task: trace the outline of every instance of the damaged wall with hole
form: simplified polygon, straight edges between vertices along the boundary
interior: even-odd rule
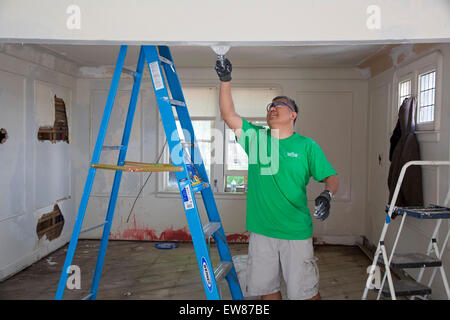
[[[0,280],[12,275],[67,243],[74,221],[74,209],[72,179],[73,172],[70,137],[71,127],[70,118],[73,95],[75,91],[75,77],[78,67],[73,63],[37,49],[30,45],[16,45],[0,44],[0,126],[3,138],[0,147],[2,162],[0,169],[0,244]],[[39,133],[43,128],[48,128],[45,135],[51,139],[39,139]]]

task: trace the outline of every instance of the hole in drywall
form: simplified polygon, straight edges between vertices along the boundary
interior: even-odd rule
[[[53,143],[60,141],[64,141],[69,143],[69,137],[67,116],[65,104],[63,99],[59,98],[55,95],[54,97],[55,101],[54,106],[55,104],[55,121],[53,127],[48,126],[40,127],[38,133],[38,140],[43,141],[50,141]]]
[[[54,207],[52,212],[43,215],[38,221],[36,229],[37,234],[39,239],[46,235],[48,240],[52,240],[60,236],[64,225],[64,218],[62,214],[58,205],[56,204]]]
[[[8,134],[6,130],[7,129],[1,128],[0,131],[0,144],[1,144],[5,143],[8,138]]]

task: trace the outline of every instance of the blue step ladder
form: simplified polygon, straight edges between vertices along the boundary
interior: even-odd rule
[[[96,299],[119,189],[123,172],[171,171],[175,173],[187,220],[207,300],[221,300],[218,284],[224,279],[227,281],[232,298],[238,300],[244,299],[242,293],[209,181],[195,136],[191,120],[169,48],[164,46],[141,45],[136,71],[123,68],[128,45],[121,45],[94,151],[71,238],[56,294],[55,299],[62,299],[80,233],[103,226],[103,232],[90,293],[83,299],[90,300]],[[139,91],[142,79],[145,63],[147,63],[172,158],[172,164],[150,164],[125,161]],[[134,79],[121,145],[116,148],[120,150],[117,165],[99,164],[100,157],[110,117],[120,78],[122,72],[132,75]],[[105,221],[106,222],[82,231],[81,229],[95,175],[97,169],[116,170]],[[221,262],[214,270],[212,264],[206,240],[212,236],[216,244]],[[196,192],[201,193],[209,221],[206,225],[202,225],[195,197]],[[184,142],[181,141],[176,128],[176,120],[173,113],[173,106],[175,107],[181,127],[185,133]]]

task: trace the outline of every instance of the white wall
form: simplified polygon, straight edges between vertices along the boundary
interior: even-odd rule
[[[370,242],[376,246],[379,239],[386,215],[384,209],[388,199],[388,193],[387,180],[390,163],[388,158],[389,152],[389,140],[395,124],[397,113],[394,118],[391,111],[397,100],[394,91],[394,74],[396,69],[422,57],[422,54],[369,80],[369,110],[368,191],[365,229],[364,233]],[[450,45],[441,45],[437,50],[441,52],[443,58],[442,83],[442,99],[439,131],[417,134],[421,150],[421,160],[450,160],[450,154],[450,56]],[[425,253],[436,222],[432,220],[420,220],[412,218],[407,219],[396,252],[400,253],[413,252],[421,252]],[[426,167],[422,170],[423,178],[424,199],[426,204],[443,204],[449,185],[449,170],[445,167],[438,169],[431,167]],[[385,245],[391,250],[401,219],[397,218],[390,223]],[[447,299],[439,273],[438,272],[432,287],[434,299]],[[448,228],[448,221],[444,220],[438,241],[441,245]],[[450,257],[446,251],[443,262],[446,267],[446,273],[449,274]],[[418,271],[412,270],[407,270],[412,276],[417,277]],[[424,278],[426,284],[430,273],[426,272]],[[378,158],[380,154],[382,160],[379,165]],[[450,246],[444,249],[449,250]]]
[[[8,131],[9,138],[0,148],[1,161],[0,174],[0,280],[28,266],[66,243],[73,227],[74,215],[74,207],[72,179],[73,173],[71,166],[71,146],[63,141],[52,145],[49,141],[42,142],[37,140],[37,133],[40,125],[53,124],[52,114],[42,112],[42,106],[46,104],[54,94],[64,99],[66,106],[70,133],[72,129],[71,117],[75,84],[75,77],[67,74],[67,70],[77,70],[72,64],[54,58],[50,59],[46,54],[27,47],[3,45],[0,48],[0,126]],[[65,219],[63,230],[59,238],[49,241],[45,236],[39,240],[36,231],[37,222],[43,214],[53,211],[53,207],[57,202]]]
[[[324,222],[314,222],[315,232],[318,241],[347,244],[357,242],[363,233],[364,206],[366,177],[366,131],[367,105],[367,80],[363,80],[359,72],[351,69],[299,68],[242,68],[233,70],[233,86],[256,86],[261,85],[280,86],[283,94],[293,97],[299,103],[300,115],[296,128],[299,133],[310,136],[320,143],[330,161],[339,173],[341,181],[340,189],[332,205],[332,215]],[[124,173],[111,234],[114,239],[159,239],[163,232],[166,236],[175,230],[174,239],[182,240],[188,230],[179,195],[170,195],[157,192],[157,179],[161,179],[162,175],[153,175],[139,199],[128,223],[126,221],[129,211],[146,175]],[[87,174],[88,166],[97,134],[99,118],[103,109],[111,78],[89,78],[85,76],[77,81],[78,103],[72,116],[72,123],[74,127],[73,146],[77,151],[74,160],[76,190],[82,190]],[[157,136],[158,120],[157,108],[149,80],[145,79],[138,102],[128,159],[136,161],[154,162],[161,147]],[[243,195],[216,194],[216,200],[228,239],[246,240],[245,217],[246,199]],[[87,211],[84,227],[96,225],[103,221],[107,207],[113,176],[113,172],[98,172]],[[112,124],[105,145],[119,144],[121,136],[117,120],[125,117],[132,83],[129,79],[124,79],[119,86],[119,103],[115,105],[112,116]],[[182,84],[219,86],[217,76],[212,68],[183,68],[178,70]],[[311,183],[308,195],[311,210],[315,198],[324,188],[316,183]],[[115,163],[117,154],[110,158],[108,151],[103,151],[101,162]],[[100,229],[81,235],[86,238],[97,238],[101,236]],[[99,68],[99,77],[104,76],[104,68]],[[79,203],[81,196],[79,192],[74,202]],[[207,216],[202,211],[203,219]]]

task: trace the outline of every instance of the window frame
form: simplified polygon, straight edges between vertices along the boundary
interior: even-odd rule
[[[439,132],[440,128],[442,93],[442,82],[443,60],[442,55],[440,51],[436,51],[425,56],[402,65],[398,68],[394,75],[394,96],[395,106],[392,110],[392,125],[394,126],[398,118],[399,100],[399,87],[400,83],[408,79],[411,79],[411,96],[416,97],[417,105],[417,110],[415,118],[416,122],[416,133],[426,133]],[[430,122],[418,123],[418,118],[419,94],[420,76],[433,71],[436,71],[435,78],[435,90],[434,113],[434,121]]]
[[[425,67],[421,73],[419,69],[419,71],[417,75],[417,100],[416,121],[416,127],[419,126],[420,130],[435,130],[434,122],[436,121],[436,113],[437,91],[437,69],[433,68],[432,69],[426,68]],[[419,119],[420,91],[420,82],[421,76],[432,72],[435,72],[435,82],[434,95],[435,93],[434,100],[433,121],[431,121],[423,122],[419,123]]]

